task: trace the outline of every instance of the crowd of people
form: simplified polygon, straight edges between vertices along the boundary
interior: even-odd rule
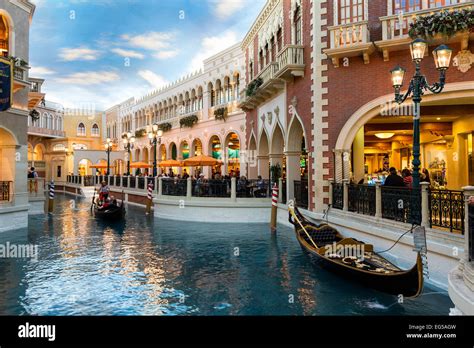
[[[413,184],[413,180],[412,171],[407,168],[403,169],[400,174],[394,166],[389,169],[389,175],[386,177],[383,186],[400,187],[405,187],[412,188]],[[420,174],[420,182],[427,182],[431,185],[431,181],[429,171],[425,168],[423,168]]]
[[[198,171],[192,176],[184,168],[182,174],[176,174],[170,169],[167,174],[166,171],[158,176],[166,180],[173,180],[173,186],[167,185],[163,189],[165,195],[172,191],[181,196],[186,191],[187,179],[191,177],[194,196],[226,196],[230,195],[231,187],[231,179],[235,177],[236,181],[237,196],[242,197],[253,197],[262,198],[268,196],[268,183],[259,175],[257,180],[249,180],[237,171],[231,170],[229,174],[223,175],[218,172],[214,172],[210,178],[206,177],[202,172]]]

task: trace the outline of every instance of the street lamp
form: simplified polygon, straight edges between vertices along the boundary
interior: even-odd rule
[[[109,176],[110,174],[110,153],[112,152],[113,144],[113,143],[110,138],[107,138],[106,141],[105,145],[104,145],[106,153],[107,153],[107,168],[106,175]]]
[[[125,133],[123,138],[124,148],[127,152],[128,153],[127,166],[127,176],[130,176],[130,164],[131,150],[135,141],[135,137],[133,136],[131,132],[126,132],[128,133]]]
[[[153,172],[153,177],[157,177],[157,144],[161,144],[161,138],[163,134],[163,132],[156,123],[151,128],[151,129],[148,133],[148,137],[150,140],[150,144],[154,146],[154,153]]]
[[[432,85],[429,84],[425,76],[421,74],[421,62],[424,58],[425,52],[428,47],[427,42],[421,39],[416,39],[410,45],[410,50],[413,62],[415,63],[415,74],[412,78],[409,84],[408,90],[403,96],[400,92],[403,84],[404,75],[406,71],[402,67],[398,66],[391,70],[392,84],[395,90],[395,100],[398,104],[402,104],[409,96],[412,96],[414,107],[413,138],[413,159],[412,163],[413,167],[413,188],[419,188],[420,186],[420,128],[420,105],[425,91],[429,91],[435,94],[441,93],[445,85],[446,71],[449,67],[451,59],[452,51],[448,46],[442,45],[436,48],[433,52],[434,59],[436,67],[440,74],[439,82],[436,82]]]

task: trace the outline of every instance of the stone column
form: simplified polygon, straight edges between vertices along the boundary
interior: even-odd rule
[[[349,180],[347,179],[343,179],[343,211],[348,211],[349,207]]]
[[[192,197],[192,181],[191,177],[188,177],[187,180],[187,189],[186,198],[189,199]]]
[[[282,190],[283,184],[283,179],[281,178],[279,178],[278,183],[278,203],[282,203],[283,201],[283,194]]]
[[[335,182],[337,183],[341,183],[343,178],[342,172],[343,170],[342,158],[342,154],[343,150],[339,149],[335,149],[334,151],[333,149],[334,157],[334,174]]]
[[[375,213],[375,217],[378,218],[382,218],[382,186],[380,181],[378,180],[376,181],[375,192],[376,196]]]
[[[352,169],[351,166],[351,150],[343,150],[342,156],[343,174],[343,179],[345,179],[349,180],[350,178],[350,173]]]
[[[237,199],[237,182],[235,177],[232,177],[231,180],[231,200],[235,202]]]
[[[333,179],[331,178],[329,179],[328,180],[329,185],[328,200],[329,206],[332,206],[333,202]]]
[[[430,223],[429,192],[429,188],[430,184],[427,182],[422,182],[420,183],[421,189],[421,225],[426,228],[430,228]]]
[[[157,196],[158,194],[158,198],[161,198],[163,190],[162,189],[163,184],[162,179],[162,177],[159,177],[158,182],[158,191]]]
[[[364,126],[362,126],[357,133],[353,143],[353,162],[354,160],[352,171],[353,169],[354,180],[356,183],[365,178],[365,169],[364,164],[365,166],[364,145],[365,147],[364,140]]]

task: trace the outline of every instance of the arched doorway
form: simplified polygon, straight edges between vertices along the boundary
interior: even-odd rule
[[[172,142],[169,147],[169,154],[170,158],[169,159],[177,160],[178,155],[176,143]]]
[[[285,177],[286,163],[284,153],[285,144],[283,132],[281,128],[277,122],[272,134],[271,147],[269,156],[270,164],[270,178],[272,183],[278,183],[279,178]]]
[[[43,161],[44,159],[44,154],[45,150],[44,145],[40,144],[38,144],[34,147],[33,154],[33,161]]]
[[[285,155],[286,159],[286,179],[287,199],[296,198],[298,206],[305,208],[308,208],[309,198],[309,169],[307,145],[303,126],[299,119],[295,116],[291,121],[289,127],[287,139],[287,143]]]
[[[392,104],[393,96],[387,95],[371,101],[360,108],[346,121],[338,137],[335,147],[335,169],[334,178],[339,181],[344,178],[373,185],[375,179],[385,181],[387,167],[395,167],[398,171],[412,168],[413,120],[413,111],[409,103],[400,106]],[[468,83],[447,84],[442,94],[425,94],[421,107],[420,130],[420,152],[421,168],[427,169],[430,174],[431,185],[435,188],[458,190],[465,186],[474,184],[474,173],[473,146],[474,126],[472,110],[474,88]]]
[[[246,157],[247,169],[248,177],[251,179],[256,179],[258,174],[257,152],[257,145],[255,137],[253,133],[252,133],[250,138],[249,145]]]
[[[240,176],[240,141],[239,136],[234,132],[232,132],[227,135],[225,142],[226,146],[226,157],[225,159],[226,171],[228,174],[232,174],[238,177]]]
[[[81,159],[78,164],[77,174],[83,176],[88,175],[92,175],[92,168],[89,167],[93,164],[92,163],[90,160],[86,159]]]
[[[203,153],[203,149],[201,140],[198,138],[197,138],[193,140],[191,150],[191,156],[195,156],[202,155]]]
[[[209,143],[209,152],[210,156],[221,161],[223,156],[222,145],[220,138],[216,135],[214,135],[210,138]],[[221,165],[217,165],[211,168],[211,174],[213,177],[216,173],[221,174],[222,174],[222,167]]]
[[[260,136],[258,147],[258,153],[257,157],[258,165],[258,175],[262,177],[264,179],[269,179],[269,144],[268,137],[265,131],[262,131],[261,135]]]
[[[7,130],[3,128],[0,128],[0,181],[5,182],[6,188],[8,185],[8,194],[0,195],[0,200],[10,200],[12,192],[9,190],[13,189],[13,184],[8,184],[8,182],[15,182],[16,167],[15,158],[16,146],[16,142],[15,138],[12,133]]]
[[[5,15],[1,14],[0,15],[0,54],[1,56],[6,58],[12,55],[10,41],[10,25],[9,21]]]

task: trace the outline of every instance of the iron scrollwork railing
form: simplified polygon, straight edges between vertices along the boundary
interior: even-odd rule
[[[419,225],[421,224],[421,189],[415,189],[404,187],[392,187],[382,186],[382,218],[408,223],[413,223]]]
[[[178,196],[186,196],[187,194],[187,179],[181,179],[165,178],[163,179],[162,180],[162,188],[163,192],[162,193],[163,195]]]
[[[348,211],[355,212],[361,214],[374,216],[376,208],[376,199],[375,186],[363,185],[349,185],[348,190]]]
[[[12,185],[12,181],[0,181],[0,201],[6,202],[10,201],[10,194],[11,194],[10,190]]]
[[[343,184],[341,183],[333,183],[332,186],[332,206],[333,208],[342,210],[343,208],[343,191],[344,193]]]
[[[297,206],[307,210],[308,206],[308,182],[307,180],[304,180],[300,181],[294,181],[294,192]]]
[[[464,235],[464,220],[465,216],[464,195],[462,191],[444,190],[430,190],[429,196],[430,208],[430,220],[431,226],[435,226],[448,229],[450,232],[459,231]]]

